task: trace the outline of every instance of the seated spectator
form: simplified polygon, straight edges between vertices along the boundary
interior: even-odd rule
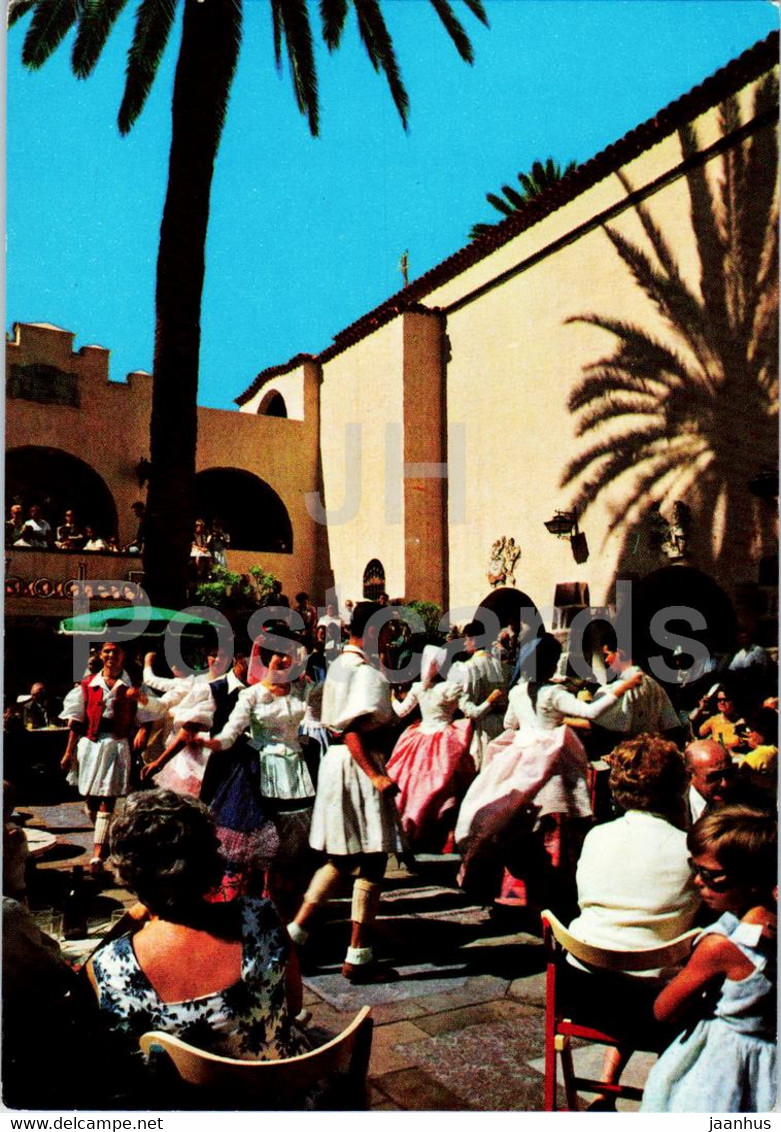
[[[101,1109],[115,1105],[111,1066],[113,1058],[104,1036],[98,1030],[98,1011],[82,989],[81,982],[66,963],[55,940],[39,930],[25,905],[4,894],[2,910],[2,976],[3,980],[2,1057],[3,1102],[11,1108],[48,1109]],[[128,1107],[126,1097],[120,1107]]]
[[[753,634],[748,630],[742,630],[738,632],[736,642],[738,647],[729,664],[729,671],[739,671],[758,666],[762,668],[769,667],[772,663],[770,655],[767,651],[753,641]]]
[[[691,825],[707,810],[718,808],[732,800],[736,783],[736,767],[730,754],[722,745],[711,739],[695,741],[687,746],[685,753],[685,764],[689,779],[689,786],[686,796],[687,825]]]
[[[191,561],[195,568],[196,577],[201,580],[208,578],[212,563],[212,556],[209,546],[209,532],[204,519],[196,519],[190,555]]]
[[[95,552],[100,551],[105,552],[109,550],[108,544],[103,538],[99,536],[91,526],[86,525],[84,529],[84,543],[82,549],[88,552]]]
[[[16,541],[22,537],[22,529],[24,525],[23,508],[21,504],[13,504],[10,509],[10,516],[5,525],[5,540],[6,546],[13,545]]]
[[[742,757],[740,764],[740,772],[750,772],[754,781],[765,782],[772,788],[775,784],[777,769],[778,713],[771,708],[762,708],[749,715],[747,722],[748,753]]]
[[[48,549],[52,542],[52,532],[50,524],[45,520],[41,507],[35,504],[30,507],[29,517],[21,528],[19,536],[15,542],[14,546],[22,546],[37,549]]]
[[[709,738],[718,743],[728,750],[734,750],[745,745],[746,735],[746,724],[735,701],[734,694],[725,684],[720,684],[716,692],[715,701],[716,712],[699,725],[697,733],[700,738]]]
[[[703,903],[716,920],[700,934],[685,968],[663,989],[655,1004],[656,1019],[674,1025],[680,1034],[651,1069],[645,1088],[642,1112],[775,1112],[778,1075],[776,1051],[777,1037],[777,820],[769,812],[736,805],[704,816],[689,830],[688,841],[692,866]],[[743,1127],[744,1121],[724,1121],[725,1125]]]
[[[576,876],[580,915],[568,926],[573,936],[598,946],[617,949],[651,948],[673,939],[693,925],[699,902],[688,861],[686,835],[683,830],[685,774],[683,761],[675,745],[655,735],[642,735],[621,743],[610,755],[610,791],[623,816],[592,829],[585,838]],[[665,1035],[655,1029],[653,1003],[666,972],[654,971],[625,975],[587,971],[570,959],[564,993],[574,1020],[597,1019],[624,1041],[622,1045],[607,1052],[602,1078],[608,1083],[617,1083],[630,1054],[642,1038],[642,1048],[665,1047]],[[590,1107],[597,1110],[615,1110],[615,1099],[599,1094]]]
[[[39,682],[32,685],[29,697],[23,701],[22,714],[24,725],[27,730],[37,730],[49,727],[56,723],[57,713],[50,711],[47,690],[44,684]]]
[[[123,813],[113,822],[111,838],[112,860],[119,879],[145,906],[149,915],[132,937],[124,935],[99,950],[87,964],[87,973],[103,1010],[133,1045],[146,1030],[163,1030],[201,1048],[227,1056],[250,1060],[286,1057],[301,1051],[301,1042],[291,1026],[301,1007],[301,975],[285,929],[269,901],[245,897],[226,903],[209,901],[223,874],[217,837],[208,809],[194,798],[162,790],[131,794]]]
[[[75,513],[71,510],[66,510],[64,518],[64,523],[57,527],[56,538],[55,544],[59,549],[70,550],[77,550],[81,548],[85,540],[85,535],[75,520]]]

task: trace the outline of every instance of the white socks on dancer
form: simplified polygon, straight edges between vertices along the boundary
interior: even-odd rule
[[[363,966],[372,962],[373,958],[373,950],[371,946],[362,948],[357,948],[350,946],[347,950],[345,962],[353,966]]]
[[[296,945],[303,946],[307,941],[309,937],[309,932],[304,929],[294,922],[292,922],[286,926],[290,938]]]

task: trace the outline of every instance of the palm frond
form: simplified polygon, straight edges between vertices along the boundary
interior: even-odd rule
[[[622,320],[591,314],[568,317],[566,323],[583,323],[595,326],[615,336],[619,341],[616,354],[611,359],[605,359],[593,364],[600,365],[613,364],[630,370],[651,379],[658,373],[658,381],[673,377],[685,383],[705,384],[702,378],[696,374],[672,348],[660,342],[641,328]]]
[[[650,466],[633,484],[629,492],[622,502],[622,511],[616,514],[608,525],[607,535],[612,534],[632,520],[634,512],[641,507],[645,510],[651,497],[661,503],[673,495],[674,488],[676,497],[682,493],[678,486],[682,478],[691,482],[699,470],[704,458],[711,455],[703,444],[699,452],[689,446],[684,459],[676,444],[655,455],[649,456],[647,462]]]
[[[395,53],[394,47],[377,0],[352,0],[357,15],[360,35],[373,66],[376,71],[382,70],[385,74],[391,94],[405,129],[407,125],[409,108],[409,99],[402,80]]]
[[[32,20],[26,34],[22,50],[22,60],[24,65],[32,69],[39,69],[57,48],[65,36],[78,19],[81,11],[83,0],[37,0],[34,7]]]
[[[525,198],[519,193],[509,184],[505,184],[500,187],[506,199],[513,209],[517,210],[523,207],[526,202]]]
[[[699,283],[704,305],[716,325],[727,326],[727,285],[725,273],[726,236],[716,221],[717,206],[712,194],[705,168],[693,162],[686,175],[686,182],[691,204],[691,217],[701,268]],[[697,133],[689,123],[678,130],[684,160],[690,160],[700,151]]]
[[[751,204],[743,216],[742,237],[744,248],[743,259],[748,312],[762,287],[762,261],[768,231],[772,226],[774,204],[778,175],[778,142],[775,123],[770,123],[755,133],[746,144],[745,165],[746,182],[750,186]],[[754,111],[756,116],[771,108],[778,109],[778,82],[773,74],[760,84],[755,92]]]
[[[669,390],[669,386],[655,374],[649,379],[646,375],[636,375],[623,367],[612,364],[609,359],[588,367],[583,379],[571,392],[567,403],[570,411],[576,412],[593,407],[600,402],[610,403],[615,395],[625,395],[650,396],[658,403],[660,398]]]
[[[684,337],[702,369],[700,380],[710,381],[708,376],[712,363],[716,360],[712,343],[711,328],[699,302],[686,285],[677,280],[671,280],[663,273],[655,269],[646,254],[614,229],[605,227],[606,233],[638,284],[654,303],[673,330]]]
[[[277,71],[281,73],[282,63],[282,5],[285,0],[271,0],[272,32],[274,55]]]
[[[429,0],[435,10],[462,59],[472,65],[474,59],[474,54],[471,42],[462,25],[456,17],[448,0]]]
[[[644,204],[638,202],[635,206],[635,211],[641,222],[644,231],[651,245],[662,268],[669,278],[680,281],[681,279],[680,271],[672,250]],[[621,169],[617,175],[628,195],[633,195],[634,187]]]
[[[658,398],[650,392],[642,393],[614,388],[609,395],[603,397],[601,403],[581,413],[576,426],[575,435],[581,437],[592,431],[605,422],[614,421],[624,416],[636,416],[641,415],[649,417],[657,416],[662,417]]]
[[[319,125],[318,85],[312,34],[307,4],[307,0],[277,0],[278,22],[274,27],[281,28],[281,37],[285,41],[297,106],[307,118],[311,134],[317,136]],[[275,31],[275,44],[280,33]]]
[[[107,41],[115,22],[127,3],[127,0],[86,0],[79,21],[72,54],[72,67],[76,76],[83,79],[91,74]]]
[[[339,46],[346,21],[348,10],[348,0],[320,0],[320,11],[323,39],[330,52]]]
[[[463,0],[466,6],[478,20],[488,27],[489,23],[482,0]]]
[[[488,193],[486,196],[486,200],[496,209],[506,216],[512,216],[516,210],[502,198],[492,193]]]
[[[175,13],[175,0],[141,0],[136,15],[136,24],[132,43],[128,53],[125,88],[118,116],[119,129],[122,134],[128,133],[141,112],[153,84],[169,36]]]
[[[7,25],[9,28],[13,25],[35,6],[38,0],[9,0],[7,18]]]
[[[596,478],[583,485],[569,506],[580,514],[584,514],[598,496],[617,480],[629,472],[636,472],[643,464],[673,455],[675,449],[675,458],[679,465],[698,457],[703,449],[699,438],[675,438],[674,444],[668,435],[662,431],[657,430],[650,432],[638,432],[628,433],[619,440],[615,448],[601,454],[606,458],[596,472]],[[563,486],[575,479],[577,475],[570,476],[567,468],[567,478],[562,481]]]
[[[469,231],[468,238],[471,241],[476,241],[494,232],[496,228],[496,224],[480,223],[475,223]]]
[[[639,462],[646,448],[656,442],[668,439],[663,426],[646,427],[646,421],[642,427],[631,427],[623,433],[597,441],[573,459],[567,466],[562,476],[561,487],[566,486],[576,480],[592,465],[600,460],[607,461],[612,465],[612,461],[632,455],[630,464]],[[598,473],[599,481],[590,483],[584,490],[593,491],[595,499],[602,482],[602,468]]]

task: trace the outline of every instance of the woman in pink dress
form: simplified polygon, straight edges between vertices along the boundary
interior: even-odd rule
[[[486,713],[502,693],[495,689],[481,705],[466,705],[471,718],[456,719],[463,688],[445,679],[441,671],[447,660],[447,651],[428,644],[422,654],[421,679],[412,686],[403,702],[393,701],[396,714],[401,717],[409,715],[416,706],[420,708],[421,720],[407,728],[398,739],[387,766],[388,775],[400,786],[397,801],[403,830],[413,850],[439,852],[444,850],[454,826],[458,806],[477,771],[469,751],[472,732],[472,719]]]

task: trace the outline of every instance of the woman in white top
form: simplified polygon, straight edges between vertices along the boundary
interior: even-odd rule
[[[589,819],[592,813],[588,780],[589,763],[581,741],[565,721],[569,718],[594,719],[609,708],[625,690],[640,681],[634,676],[597,701],[585,703],[560,685],[551,683],[561,655],[561,645],[551,634],[543,634],[524,666],[521,683],[514,689],[504,724],[518,727],[489,744],[482,769],[462,802],[455,833],[456,842],[465,857],[460,880],[463,886],[508,904],[564,903],[573,878],[574,862],[584,831],[572,819]]]
[[[261,659],[266,673],[262,681],[243,690],[225,726],[214,738],[202,737],[203,746],[215,752],[230,749],[245,732],[250,737],[231,772],[225,777],[211,804],[224,855],[245,874],[262,862],[265,867],[268,890],[285,920],[297,909],[312,870],[308,844],[315,790],[305,762],[298,732],[307,707],[308,685],[291,679],[292,654],[273,647],[261,647]],[[274,636],[294,640],[288,631],[275,627]],[[277,845],[270,839],[269,818],[274,825]]]
[[[568,925],[572,934],[589,943],[612,949],[639,949],[653,947],[673,939],[692,927],[699,904],[683,829],[686,776],[683,759],[675,745],[657,735],[644,734],[622,742],[609,756],[611,793],[623,816],[595,827],[587,834],[577,869],[577,896],[581,914]],[[633,1048],[662,1048],[676,1035],[675,1027],[666,1035],[653,1020],[653,1001],[671,971],[647,971],[629,975],[587,971],[571,961],[561,990],[574,1020],[602,1026],[624,1042],[620,1047],[608,1049],[601,1079],[616,1084]],[[615,1099],[600,1094],[590,1107],[599,1110],[615,1110]]]
[[[443,851],[454,826],[458,806],[477,771],[470,750],[474,720],[486,714],[502,693],[497,688],[479,705],[463,701],[462,686],[445,679],[442,672],[447,660],[447,650],[428,644],[422,654],[421,679],[412,685],[403,701],[393,700],[396,716],[405,717],[419,706],[422,719],[406,729],[397,741],[387,766],[388,774],[399,786],[397,800],[403,830],[414,850],[435,852]],[[455,719],[460,709],[468,718]]]

